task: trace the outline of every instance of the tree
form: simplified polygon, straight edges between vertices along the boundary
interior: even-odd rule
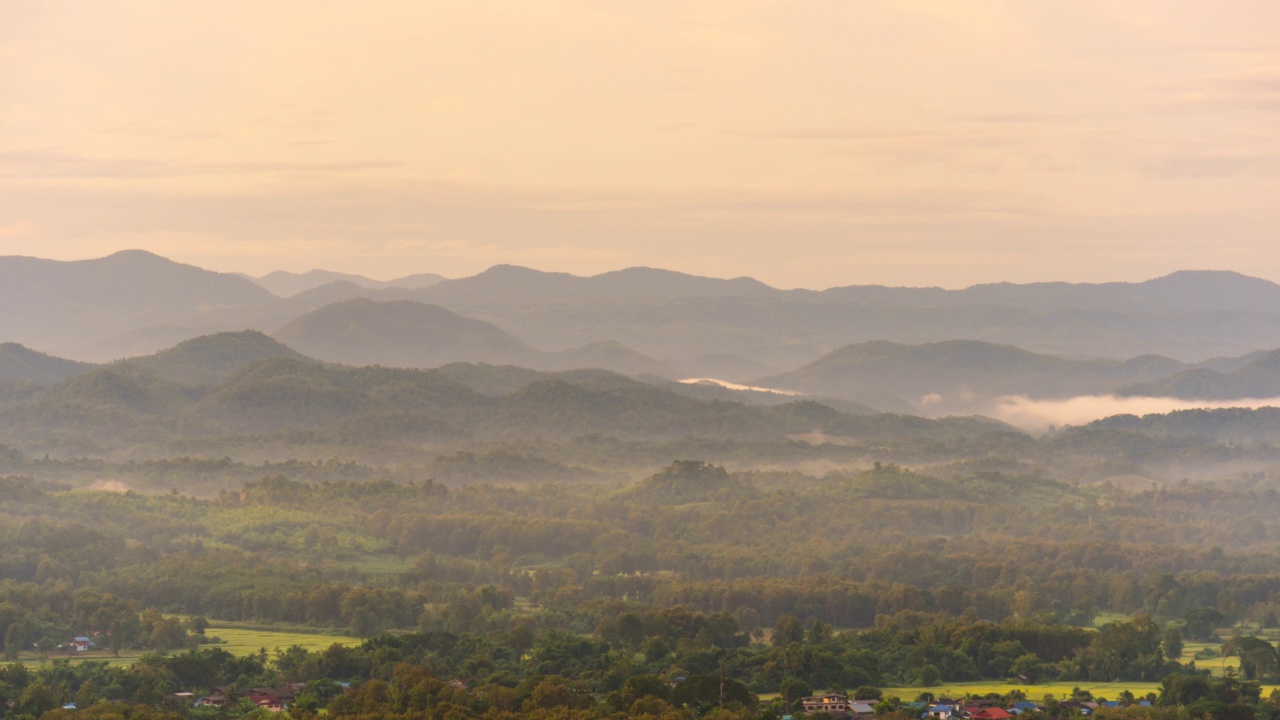
[[[646,661],[652,663],[660,660],[664,658],[670,653],[670,649],[666,641],[661,636],[653,636],[646,642],[644,653]]]
[[[941,681],[941,674],[937,667],[931,664],[926,664],[919,669],[919,684],[923,687],[930,687],[935,686]]]
[[[96,703],[98,699],[98,694],[97,687],[91,679],[86,679],[80,686],[74,696],[74,701],[77,708],[81,710],[89,707]]]
[[[779,689],[781,697],[783,698],[787,705],[788,710],[792,709],[795,703],[801,698],[811,695],[812,691],[808,685],[795,678],[788,678],[782,682]]]
[[[1184,647],[1184,642],[1182,633],[1180,629],[1176,627],[1171,626],[1166,629],[1162,644],[1162,651],[1164,656],[1167,661],[1176,662],[1180,662]]]
[[[1185,619],[1184,634],[1194,640],[1201,641],[1211,641],[1214,636],[1214,632],[1225,620],[1225,616],[1215,608],[1200,608],[1188,612]]]
[[[27,686],[22,694],[18,704],[19,709],[23,713],[37,718],[44,713],[55,708],[58,704],[53,689],[43,682],[35,682]]]
[[[721,679],[719,676],[707,675],[688,677],[672,691],[671,701],[673,705],[695,709],[720,705],[722,696],[724,705],[736,704],[748,709],[754,709],[759,699],[741,683],[730,678]]]
[[[1039,681],[1046,673],[1046,666],[1036,654],[1032,653],[1026,653],[1015,660],[1010,667],[1010,672],[1015,676],[1021,678],[1026,678],[1029,683],[1033,684]]]
[[[12,623],[8,628],[4,638],[4,648],[5,658],[11,661],[16,660],[23,644],[21,630],[17,623]]]
[[[56,647],[56,642],[47,636],[43,636],[36,642],[36,647],[42,658],[48,658],[48,653]]]
[[[120,651],[124,644],[124,631],[122,623],[118,620],[111,622],[109,630],[110,648],[114,657],[119,657]]]
[[[190,618],[187,624],[190,631],[197,635],[204,635],[206,630],[210,624],[207,618],[203,616],[198,615]]]
[[[805,636],[804,627],[800,620],[793,615],[782,615],[776,622],[771,638],[772,644],[777,647],[786,647],[793,643],[803,643]]]
[[[831,641],[832,635],[832,628],[821,620],[815,620],[809,630],[807,640],[810,645],[820,645]]]
[[[1240,657],[1240,667],[1246,680],[1260,679],[1274,673],[1279,660],[1275,648],[1267,641],[1254,637],[1247,636],[1234,639],[1234,653]]]

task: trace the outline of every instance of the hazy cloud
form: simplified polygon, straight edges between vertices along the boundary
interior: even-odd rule
[[[1083,396],[1062,400],[1035,400],[1022,396],[1001,397],[993,407],[993,416],[1018,427],[1036,432],[1044,431],[1051,427],[1076,426],[1083,425],[1105,417],[1124,414],[1140,415],[1159,414],[1192,409],[1212,409],[1234,407],[1251,408],[1280,406],[1280,398],[1235,400],[1231,401],[1199,401],[1160,397],[1119,397],[1108,395],[1104,396]]]
[[[337,175],[402,167],[403,163],[391,161],[367,160],[332,162],[167,162],[143,159],[115,158],[101,158],[55,151],[0,151],[0,177],[17,178],[62,178],[66,179],[111,178],[121,179],[186,177],[212,174],[221,175],[246,175],[269,174],[294,175]]]
[[[411,270],[464,274],[494,261],[565,263],[549,269],[599,273],[611,263],[662,265],[712,275],[753,275],[784,287],[865,283],[959,286],[987,280],[1137,280],[1183,267],[1233,267],[1279,279],[1275,114],[1280,77],[1274,6],[1166,8],[1162,2],[833,3],[771,2],[507,4],[501,7],[392,0],[367,7],[341,3],[131,0],[125,10],[104,3],[11,1],[0,26],[0,227],[38,226],[39,234],[5,235],[0,252],[71,255],[136,246],[229,270],[303,269],[330,264],[385,277]]]

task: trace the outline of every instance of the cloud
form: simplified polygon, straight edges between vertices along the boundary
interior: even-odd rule
[[[1204,401],[1159,397],[1119,397],[1111,395],[1081,396],[1059,400],[1036,400],[1023,396],[1007,396],[998,399],[990,412],[994,417],[1017,427],[1036,432],[1047,430],[1051,426],[1079,426],[1107,417],[1127,414],[1136,415],[1161,414],[1190,409],[1249,408],[1280,406],[1280,398],[1246,399],[1227,401]]]
[[[158,179],[220,175],[257,175],[330,176],[400,168],[405,165],[399,161],[376,160],[360,160],[321,162],[289,162],[273,161],[251,162],[173,162],[136,158],[105,158],[50,150],[0,151],[0,178],[29,179]]]
[[[32,238],[38,235],[39,229],[35,224],[28,222],[20,222],[9,225],[0,225],[0,240],[24,238]]]
[[[1280,65],[1268,65],[1222,73],[1205,73],[1194,76],[1185,83],[1170,87],[1178,104],[1187,107],[1201,107],[1213,109],[1232,110],[1242,109],[1269,112],[1280,112]]]
[[[1219,154],[1175,155],[1148,162],[1146,166],[1147,170],[1165,179],[1188,178],[1218,178],[1240,176],[1275,177],[1280,175],[1280,154],[1223,153]]]

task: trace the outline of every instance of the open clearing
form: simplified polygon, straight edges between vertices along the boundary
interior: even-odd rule
[[[1096,698],[1114,699],[1123,691],[1127,689],[1136,696],[1144,696],[1150,692],[1159,692],[1159,684],[1152,682],[1091,683],[1086,681],[1041,683],[1032,685],[1016,684],[986,681],[950,683],[928,688],[914,687],[884,688],[883,693],[885,697],[897,697],[905,701],[912,701],[922,692],[932,693],[935,698],[948,697],[979,696],[995,693],[1003,695],[1021,689],[1029,700],[1039,702],[1049,693],[1059,700],[1069,697],[1075,688],[1088,691]]]
[[[273,656],[276,649],[283,650],[297,644],[310,651],[322,651],[335,644],[346,646],[356,646],[364,642],[359,638],[347,636],[282,631],[267,629],[254,629],[220,626],[215,622],[205,631],[206,637],[218,637],[223,643],[216,645],[207,645],[201,647],[218,647],[237,656],[244,656],[254,654],[265,648]]]
[[[264,649],[273,657],[276,650],[283,650],[297,644],[310,651],[322,651],[335,644],[346,646],[356,646],[362,643],[362,639],[349,636],[302,632],[240,626],[230,627],[213,622],[206,630],[205,637],[221,639],[221,643],[201,645],[201,648],[220,648],[238,657],[256,654]],[[113,657],[109,650],[98,649],[89,652],[77,653],[50,652],[47,659],[42,659],[38,654],[25,652],[19,655],[18,661],[29,666],[39,667],[56,660],[77,663],[87,661],[104,661],[113,666],[130,665],[148,652],[135,650],[123,651],[119,657]],[[170,654],[179,654],[186,651],[177,649]]]

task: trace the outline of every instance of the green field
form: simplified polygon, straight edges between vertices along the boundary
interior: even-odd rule
[[[1005,683],[989,681],[950,683],[929,688],[913,687],[885,688],[883,692],[885,697],[897,697],[905,701],[912,701],[922,692],[932,693],[935,698],[977,696],[995,693],[1003,695],[1015,690],[1022,690],[1029,700],[1039,702],[1048,694],[1058,699],[1068,698],[1076,687],[1088,691],[1096,698],[1115,699],[1121,692],[1127,689],[1136,696],[1144,696],[1150,692],[1159,692],[1159,684],[1151,682],[1090,683],[1086,681],[1041,683],[1032,685]]]
[[[361,644],[362,640],[356,637],[266,629],[256,629],[221,626],[215,623],[205,630],[206,637],[218,637],[223,643],[216,645],[207,645],[203,647],[218,647],[238,656],[254,654],[264,648],[273,655],[276,649],[283,650],[294,645],[299,645],[310,651],[322,651],[334,644],[353,646]]]
[[[259,653],[263,648],[272,656],[277,649],[282,650],[297,644],[310,651],[323,651],[332,645],[355,646],[364,642],[359,638],[346,636],[236,625],[220,625],[215,622],[206,629],[206,637],[219,639],[221,643],[200,645],[201,648],[220,648],[238,657]],[[74,663],[86,661],[104,661],[113,666],[130,665],[147,652],[135,650],[123,651],[119,657],[113,657],[110,651],[104,648],[81,653],[50,652],[46,659],[31,651],[19,654],[18,662],[31,666],[40,666],[55,660],[65,660]]]

